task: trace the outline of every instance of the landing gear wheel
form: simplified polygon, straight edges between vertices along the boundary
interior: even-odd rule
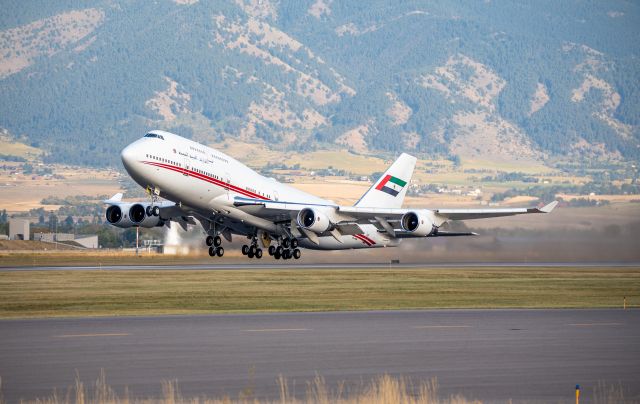
[[[222,257],[224,254],[224,248],[222,247],[217,247],[215,250],[216,254],[218,257]]]
[[[271,245],[272,246],[269,246],[268,250],[268,254],[271,256],[273,256],[276,250],[275,246]]]
[[[292,249],[296,249],[298,246],[298,240],[294,238],[294,239],[291,240],[291,247]]]
[[[160,208],[158,206],[154,206],[151,210],[152,215],[155,216],[159,216],[160,214]]]
[[[282,241],[282,246],[285,248],[289,248],[290,244],[290,239],[288,238],[284,238]]]
[[[254,257],[254,253],[252,249],[249,249],[247,256],[250,258],[253,258]]]
[[[297,259],[296,260],[300,258],[301,256],[301,251],[297,248],[293,250],[293,258]]]
[[[207,236],[205,241],[207,246],[212,246],[214,242],[214,238],[213,237],[209,235],[210,236]]]
[[[248,245],[243,245],[241,250],[243,255],[248,255],[250,249]]]
[[[261,259],[263,254],[262,249],[260,249],[258,248],[255,254],[255,256],[257,259]]]
[[[220,236],[216,236],[213,238],[213,242],[214,246],[218,247],[221,246],[222,241],[221,240]]]
[[[286,260],[286,259],[290,259],[291,257],[291,255],[290,250],[285,250],[283,254],[283,258]]]
[[[214,257],[216,256],[216,249],[214,247],[210,247],[208,251],[209,255],[209,256]]]
[[[258,248],[254,245],[253,245],[249,248],[249,252],[251,255],[252,256],[256,255],[256,253]]]
[[[275,252],[281,256],[283,256],[284,250],[285,249],[281,246],[278,246],[275,251],[277,251]]]
[[[276,260],[279,260],[281,258],[281,254],[277,251],[275,251],[274,255],[273,255]]]
[[[151,206],[147,206],[145,210],[147,216],[152,216],[152,213]]]

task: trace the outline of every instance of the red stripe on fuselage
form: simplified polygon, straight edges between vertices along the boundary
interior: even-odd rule
[[[361,241],[368,246],[372,246],[375,243],[362,234],[355,234],[357,235],[352,235],[356,238]]]
[[[221,187],[225,188],[229,188],[230,190],[252,198],[266,200],[271,200],[268,198],[263,196],[243,189],[225,182],[216,179],[211,177],[194,171],[171,165],[152,161],[142,161],[143,164],[145,164],[167,169],[183,174],[186,173],[190,176],[197,178]]]
[[[376,242],[367,236],[363,234],[359,235],[364,239],[366,240],[373,245],[377,243]]]

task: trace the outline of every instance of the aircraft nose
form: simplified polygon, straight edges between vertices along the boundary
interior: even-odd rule
[[[138,155],[135,145],[131,144],[124,148],[121,153],[121,157],[124,167],[130,172],[134,164],[138,158],[137,153]]]

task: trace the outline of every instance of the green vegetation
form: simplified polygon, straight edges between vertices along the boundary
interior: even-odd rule
[[[232,270],[210,271],[192,270],[146,271],[21,271],[0,273],[0,318],[33,317],[189,314],[241,312],[422,309],[427,308],[554,308],[621,307],[624,295],[630,305],[637,306],[640,301],[640,268],[580,268],[550,267],[546,268],[444,268],[369,270],[340,269],[330,270]]]
[[[45,161],[101,166],[118,166],[120,148],[154,126],[213,143],[236,138],[250,119],[249,106],[266,102],[286,111],[286,117],[256,119],[254,140],[263,140],[278,148],[305,151],[326,147],[345,131],[366,123],[370,130],[365,140],[370,148],[394,153],[401,150],[449,156],[455,164],[461,161],[448,147],[461,129],[452,117],[481,109],[479,102],[463,94],[464,86],[473,82],[477,71],[467,63],[457,67],[457,76],[442,89],[420,85],[422,79],[460,54],[494,72],[504,86],[492,99],[492,119],[504,119],[520,128],[541,150],[564,154],[582,139],[633,159],[640,157],[640,72],[637,61],[640,52],[638,24],[640,9],[637,3],[586,1],[577,9],[574,3],[545,0],[534,3],[458,1],[401,1],[333,2],[330,13],[317,18],[309,14],[310,1],[288,0],[274,3],[274,14],[255,18],[270,29],[281,31],[288,43],[268,44],[275,36],[247,29],[250,16],[233,2],[201,2],[188,6],[167,2],[124,2],[115,7],[107,0],[59,3],[41,0],[31,1],[5,0],[0,27],[5,30],[73,9],[96,7],[105,13],[104,21],[90,35],[66,45],[24,42],[38,49],[56,48],[56,55],[36,57],[33,65],[0,79],[0,126],[46,152]],[[168,90],[168,79],[176,83],[176,92],[190,95],[167,107],[176,119],[165,119],[147,103],[159,92]],[[394,105],[389,92],[412,111],[405,121],[398,121],[387,112]],[[289,115],[303,119],[307,111],[316,111],[326,120],[316,126],[287,122]],[[538,110],[531,113],[531,102],[538,86],[544,86],[549,99]],[[586,86],[579,102],[571,99],[590,76],[596,85]],[[334,98],[329,102],[314,102],[314,95],[325,91]],[[407,147],[403,134],[415,132],[416,142]],[[478,90],[481,97],[499,83],[495,81]],[[273,102],[273,88],[284,95],[282,102]],[[247,50],[256,45],[261,57]],[[288,46],[294,39],[303,46]],[[304,74],[314,80],[299,81]]]

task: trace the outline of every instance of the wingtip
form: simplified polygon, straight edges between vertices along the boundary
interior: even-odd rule
[[[117,193],[112,196],[112,197],[108,199],[103,201],[103,203],[110,203],[121,202],[123,195],[123,193]]]
[[[558,202],[559,201],[554,201],[550,203],[541,208],[540,211],[543,213],[549,213],[557,206]]]

